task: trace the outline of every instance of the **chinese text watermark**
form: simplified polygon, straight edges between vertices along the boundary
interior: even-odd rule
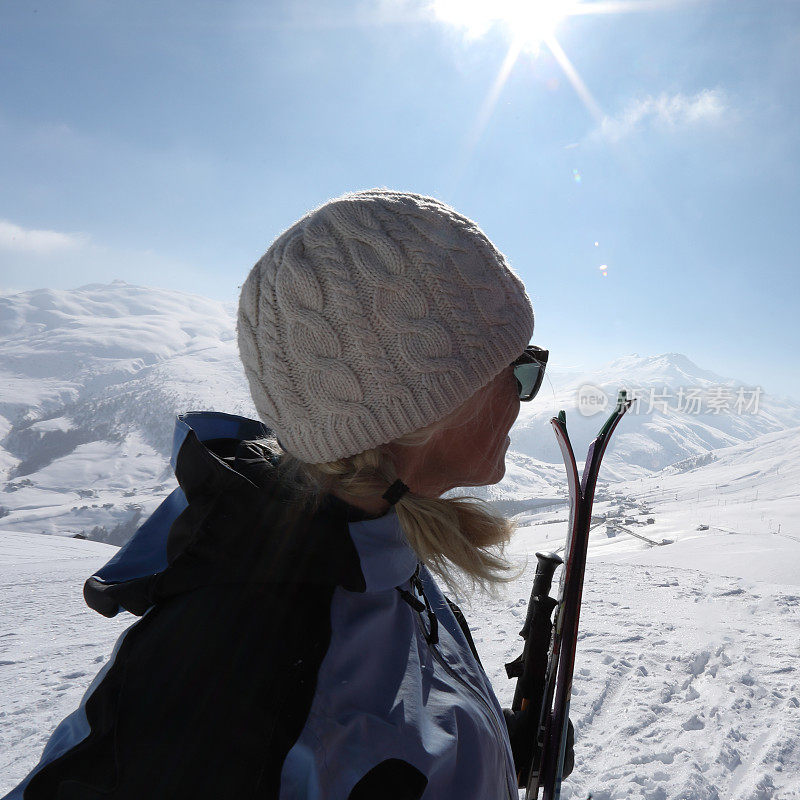
[[[628,398],[634,401],[629,412],[634,414],[669,413],[680,413],[692,415],[710,414],[715,415],[721,414],[752,415],[758,414],[763,391],[760,387],[733,387],[720,385],[701,388],[697,387],[680,387],[672,389],[665,387],[634,387],[627,391]],[[588,383],[580,386],[576,393],[577,409],[583,416],[591,416],[606,410],[611,403],[611,399],[602,388]]]

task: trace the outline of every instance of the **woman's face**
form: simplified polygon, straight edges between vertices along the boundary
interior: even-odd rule
[[[424,475],[432,488],[424,493],[434,497],[454,487],[488,485],[498,483],[505,475],[505,457],[510,441],[508,434],[519,413],[520,403],[513,367],[508,366],[497,377],[470,399],[452,425],[436,433],[425,448]]]

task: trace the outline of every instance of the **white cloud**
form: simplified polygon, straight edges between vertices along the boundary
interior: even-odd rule
[[[11,251],[39,255],[46,255],[58,252],[71,251],[83,248],[89,243],[89,237],[84,234],[63,233],[49,230],[27,229],[7,220],[0,220],[0,250]]]
[[[704,126],[718,125],[732,117],[732,111],[723,92],[716,89],[706,89],[691,97],[680,93],[671,95],[664,93],[658,96],[649,95],[630,102],[621,113],[613,117],[604,117],[595,133],[596,137],[612,142],[617,142],[646,130],[679,131]]]

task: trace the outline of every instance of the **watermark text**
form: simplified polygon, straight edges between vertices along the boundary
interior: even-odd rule
[[[759,413],[760,403],[764,393],[761,387],[735,387],[720,385],[700,388],[696,387],[634,387],[627,390],[627,397],[634,401],[628,413],[639,414],[666,413],[681,413],[689,415],[712,414],[755,415]],[[583,416],[590,416],[603,412],[611,405],[612,398],[599,386],[587,383],[580,386],[576,393],[577,409]]]

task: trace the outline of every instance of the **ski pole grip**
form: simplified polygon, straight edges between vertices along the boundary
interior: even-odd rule
[[[532,593],[535,597],[542,598],[549,596],[553,577],[556,568],[563,564],[563,560],[555,553],[544,553],[536,552],[537,564],[537,568],[535,573]]]

